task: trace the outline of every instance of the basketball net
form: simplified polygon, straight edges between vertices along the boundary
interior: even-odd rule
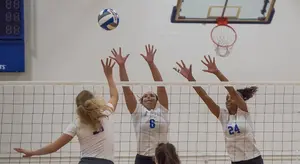
[[[212,29],[211,34],[211,38],[215,46],[215,50],[217,55],[223,57],[224,57],[228,56],[231,52],[232,48],[235,43],[237,39],[237,35],[236,31],[232,27],[228,25],[228,19],[225,17],[224,16],[226,7],[227,7],[228,0],[226,0],[226,2],[224,6],[223,12],[221,17],[217,18],[217,25]]]
[[[211,32],[211,38],[215,46],[215,48],[216,54],[222,57],[225,57],[229,55],[237,39],[237,35],[235,30],[230,26],[227,23],[227,18],[218,18],[218,22],[217,26],[214,27]]]

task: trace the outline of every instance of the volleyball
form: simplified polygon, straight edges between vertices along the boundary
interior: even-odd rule
[[[98,22],[99,26],[105,30],[109,30],[108,31],[115,29],[119,24],[119,16],[117,12],[115,10],[108,8],[109,9],[105,9],[100,12],[98,16]]]

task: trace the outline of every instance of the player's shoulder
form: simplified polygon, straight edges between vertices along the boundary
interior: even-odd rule
[[[133,113],[132,114],[142,113],[144,111],[145,107],[141,104],[137,104],[135,109]]]
[[[220,108],[220,116],[221,114],[225,115],[229,114],[229,111],[228,110],[224,108]]]
[[[69,123],[72,124],[72,125],[77,127],[80,126],[81,122],[80,123],[80,119],[78,115],[74,120]]]
[[[224,108],[220,108],[219,110],[219,114],[218,118],[222,123],[226,122],[227,118],[229,114],[228,110]]]
[[[138,120],[142,118],[142,116],[145,116],[147,112],[147,110],[142,104],[138,104],[135,110],[131,115],[132,118],[136,120]]]
[[[157,102],[155,109],[156,112],[161,112],[165,113],[168,112],[168,108],[167,110],[162,104],[158,103]]]
[[[89,125],[84,124],[80,119],[78,116],[76,119],[75,117],[75,120],[70,124],[73,124],[74,128],[78,129],[76,130],[80,129],[85,128]]]
[[[104,110],[103,111],[104,114],[108,116],[109,116],[114,113],[115,109],[114,105],[111,103],[107,103]]]

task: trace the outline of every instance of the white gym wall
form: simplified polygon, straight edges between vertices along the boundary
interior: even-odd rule
[[[139,54],[145,52],[144,45],[149,43],[155,45],[158,50],[155,60],[162,74],[165,81],[185,81],[182,77],[176,74],[172,69],[176,62],[182,59],[188,64],[194,64],[193,72],[198,81],[216,81],[215,77],[201,71],[204,67],[200,61],[204,55],[210,53],[215,57],[213,44],[209,37],[210,31],[214,25],[190,24],[171,24],[170,19],[172,7],[176,4],[176,0],[129,0],[123,1],[113,0],[26,0],[26,10],[27,65],[25,73],[0,74],[0,80],[53,81],[105,81],[100,60],[109,56],[112,48],[122,47],[124,54],[131,53],[127,65],[130,81],[153,81],[147,64]],[[226,58],[217,57],[217,63],[220,69],[233,81],[300,81],[298,64],[300,34],[298,31],[300,24],[296,21],[300,12],[297,7],[300,3],[296,0],[277,1],[275,17],[271,25],[233,25],[238,34],[238,40],[230,56]],[[116,9],[120,16],[120,24],[118,28],[112,31],[103,31],[97,24],[97,15],[100,10],[107,7]],[[119,80],[116,66],[115,77]]]

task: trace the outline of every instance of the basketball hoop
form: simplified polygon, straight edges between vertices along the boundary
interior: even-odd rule
[[[235,30],[230,26],[228,24],[228,19],[223,15],[225,15],[226,7],[227,9],[228,0],[226,0],[224,6],[222,14],[218,19],[217,17],[217,25],[212,29],[211,34],[211,38],[216,47],[215,48],[216,54],[222,57],[225,57],[229,55],[233,46],[235,43],[237,39],[237,34]]]
[[[221,17],[217,19],[217,25],[212,29],[211,34],[211,38],[214,44],[215,44],[215,48],[216,54],[222,57],[225,57],[229,55],[233,46],[235,43],[237,39],[237,34],[235,30],[230,26],[228,24],[227,18],[223,17]]]

